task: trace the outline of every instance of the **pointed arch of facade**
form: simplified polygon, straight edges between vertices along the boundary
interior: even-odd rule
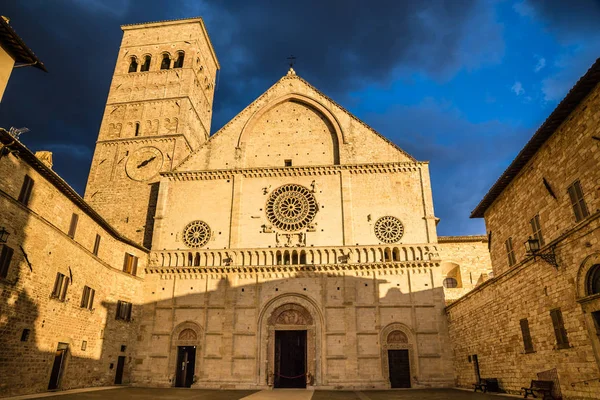
[[[382,329],[380,334],[381,354],[383,377],[390,384],[389,360],[388,355],[388,350],[408,350],[409,356],[410,369],[411,387],[414,387],[418,380],[419,373],[418,366],[418,360],[416,336],[411,328],[405,324],[397,322],[389,324]]]
[[[334,157],[339,163],[339,156],[340,150],[343,144],[347,143],[341,125],[335,116],[329,110],[329,109],[315,99],[298,93],[289,93],[270,102],[255,112],[247,121],[241,131],[237,143],[237,149],[241,148],[242,143],[246,141],[251,133],[257,121],[266,113],[281,104],[290,101],[299,103],[309,107],[324,117],[328,122],[332,128],[335,136],[334,150],[335,152]]]
[[[168,370],[171,377],[172,384],[175,385],[175,375],[178,351],[178,347],[183,346],[195,346],[196,350],[195,367],[194,366],[195,375],[199,375],[201,360],[201,345],[203,334],[203,330],[201,326],[195,322],[191,321],[184,321],[176,326],[171,333],[170,342],[170,348],[168,366]]]
[[[321,310],[315,301],[308,296],[292,293],[279,295],[272,299],[263,306],[258,319],[258,336],[257,344],[258,348],[257,369],[259,373],[257,374],[258,384],[273,386],[274,380],[275,330],[307,330],[307,371],[310,375],[307,379],[307,385],[322,385],[327,383],[322,380],[326,373],[326,363],[322,363],[323,347],[324,318]]]

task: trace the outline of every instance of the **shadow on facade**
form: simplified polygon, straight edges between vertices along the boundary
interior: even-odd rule
[[[411,387],[428,386],[433,382],[449,382],[453,380],[443,307],[443,288],[409,292],[396,285],[399,270],[390,270],[394,275],[373,277],[332,276],[320,273],[285,273],[286,277],[259,282],[254,273],[254,283],[240,284],[248,274],[203,274],[175,273],[158,277],[154,274],[146,274],[145,303],[134,302],[130,321],[116,320],[117,303],[97,298],[95,313],[105,316],[103,324],[98,324],[95,337],[82,335],[73,316],[79,307],[81,293],[69,292],[65,303],[52,300],[46,305],[35,299],[49,296],[52,286],[37,287],[32,298],[15,281],[12,291],[4,288],[1,298],[0,340],[3,350],[0,359],[0,395],[13,395],[46,391],[54,378],[59,390],[83,387],[112,385],[118,383],[151,386],[233,387],[257,388],[282,384],[280,376],[290,372],[290,367],[275,364],[278,331],[307,331],[305,377],[307,386],[342,385],[349,382],[372,382],[374,387],[390,386],[389,351],[406,351],[408,360],[405,384]],[[177,375],[182,359],[182,348],[195,348],[188,378]],[[343,359],[357,364],[357,372],[346,374]],[[62,329],[48,330],[46,322],[60,320]],[[55,377],[57,357],[64,348],[59,375]],[[46,348],[43,343],[53,343]]]

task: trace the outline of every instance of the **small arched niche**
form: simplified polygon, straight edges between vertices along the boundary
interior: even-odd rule
[[[239,139],[238,146],[243,152],[245,167],[288,167],[312,165],[335,165],[340,163],[339,148],[342,141],[341,131],[337,122],[323,106],[309,99],[304,99],[299,97],[289,96],[260,110],[251,118],[242,131]]]
[[[441,269],[443,281],[443,286],[446,288],[462,288],[463,286],[460,268],[459,264],[452,262],[446,261],[441,263]]]

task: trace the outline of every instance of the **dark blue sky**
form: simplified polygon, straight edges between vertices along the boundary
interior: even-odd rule
[[[316,1],[78,0],[7,0],[0,11],[11,19],[11,24],[49,69],[48,75],[32,67],[14,70],[0,107],[0,127],[27,127],[32,130],[20,137],[31,150],[53,150],[55,170],[82,195],[121,38],[121,24],[197,16],[203,16],[222,67],[216,94],[213,133],[287,72],[286,56],[297,55],[297,73],[418,159],[430,161],[436,215],[442,219],[437,229],[441,235],[484,234],[483,220],[469,220],[469,213],[559,101],[600,54],[600,0],[522,0]]]

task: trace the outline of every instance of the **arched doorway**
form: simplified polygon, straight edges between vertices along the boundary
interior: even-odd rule
[[[391,388],[409,388],[413,386],[413,381],[417,374],[417,366],[414,342],[414,338],[409,328],[403,324],[399,323],[394,323],[389,325],[382,330],[381,340],[382,346],[382,369],[384,373],[384,378],[389,381]]]
[[[272,300],[264,307],[259,320],[260,330],[259,343],[260,347],[259,374],[259,380],[277,388],[298,387],[302,388],[319,384],[321,373],[320,355],[322,328],[322,318],[315,304],[307,297],[299,295],[284,295]]]
[[[589,336],[596,361],[598,366],[600,366],[600,251],[589,255],[584,259],[579,268],[577,280],[577,301],[581,306],[583,313],[584,320]]]
[[[171,355],[169,365],[169,369],[174,372],[174,379],[172,380],[175,387],[191,387],[196,380],[197,370],[197,365],[200,358],[200,348],[201,328],[198,324],[188,321],[178,325],[173,331],[171,338]]]

